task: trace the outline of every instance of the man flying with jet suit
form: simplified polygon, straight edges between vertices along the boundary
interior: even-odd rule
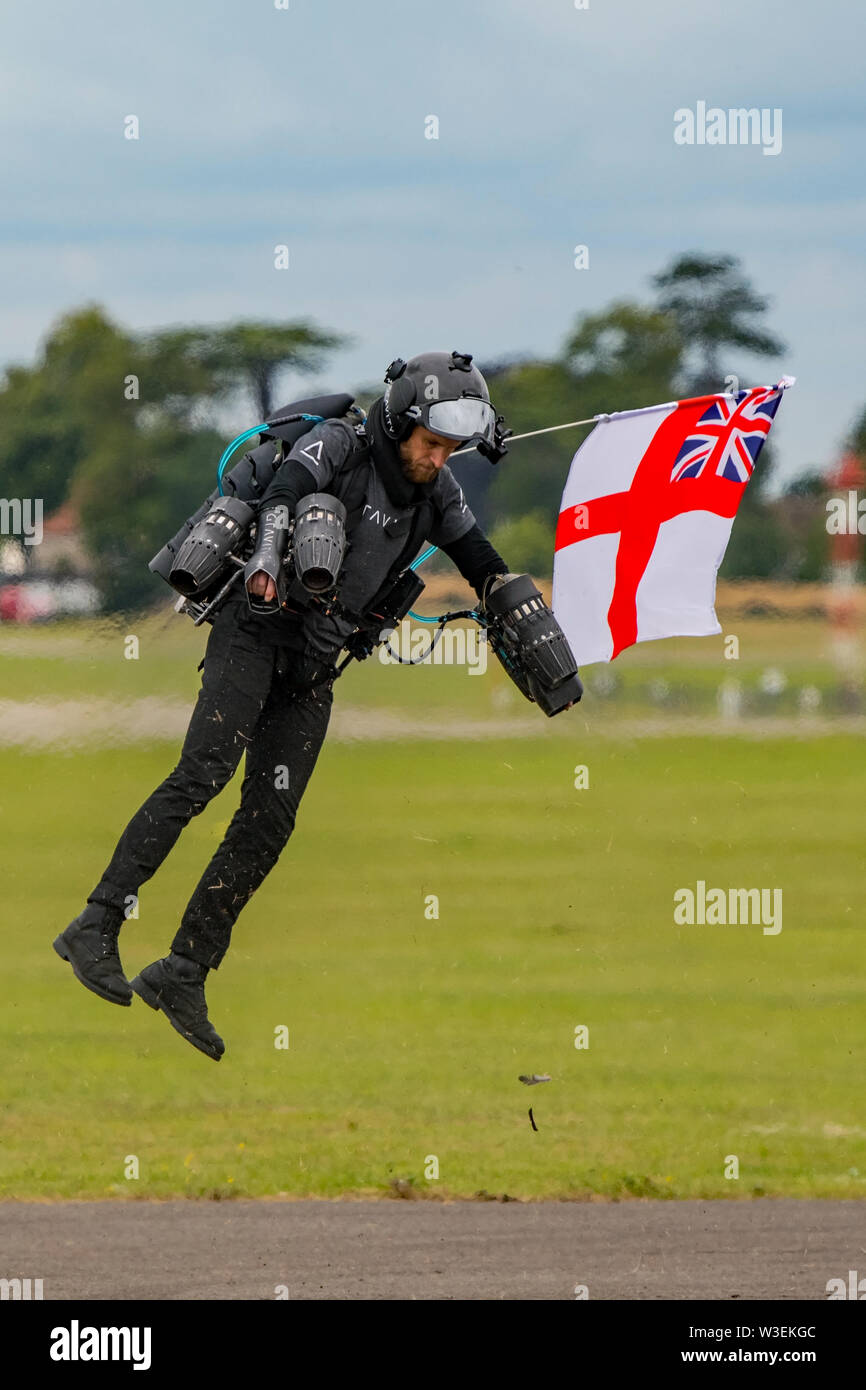
[[[329,418],[304,432],[274,469],[271,481],[255,504],[255,549],[245,564],[242,578],[215,613],[202,667],[202,685],[177,765],[131,819],[85,908],[53,944],[83,985],[107,1001],[129,1006],[134,991],[198,1050],[218,1061],[226,1047],[208,1017],[204,981],[225,957],[239,913],[276,863],[294,828],[298,807],[328,729],[339,655],[367,634],[356,654],[365,656],[382,637],[382,598],[427,542],[442,549],[477,593],[482,613],[498,608],[508,656],[496,650],[511,678],[549,714],[573,705],[583,691],[565,638],[528,576],[512,576],[475,521],[447,461],[457,447],[473,442],[494,461],[504,453],[501,418],[495,415],[484,378],[467,354],[433,352],[390,364],[385,389],[362,424]],[[182,916],[169,953],[128,982],[119,957],[118,938],[130,905],[169,853],[184,828],[229,782],[245,755],[240,802],[222,842],[205,870]],[[345,532],[345,555],[330,600],[318,597],[312,580],[301,586],[286,557],[292,525],[297,532],[304,511]],[[537,653],[561,663],[551,680]],[[330,541],[325,537],[317,552],[326,558]],[[522,668],[524,647],[533,672]]]

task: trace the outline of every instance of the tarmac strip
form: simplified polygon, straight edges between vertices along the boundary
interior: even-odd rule
[[[827,1300],[830,1279],[849,1281],[849,1270],[866,1272],[866,1206],[862,1202],[773,1199],[694,1201],[565,1202],[376,1200],[234,1200],[224,1201],[0,1203],[0,1278],[43,1279],[43,1299],[254,1300],[508,1300]]]

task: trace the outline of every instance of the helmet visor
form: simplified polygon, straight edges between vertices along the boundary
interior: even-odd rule
[[[443,437],[465,441],[478,437],[491,443],[494,439],[496,416],[490,403],[477,398],[463,397],[458,399],[433,402],[427,407],[425,423],[430,431]]]

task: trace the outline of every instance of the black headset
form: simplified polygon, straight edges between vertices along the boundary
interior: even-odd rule
[[[402,358],[397,358],[388,367],[385,374],[386,390],[384,396],[385,407],[396,425],[395,417],[402,416],[416,401],[416,390],[414,382],[405,375],[407,364]]]

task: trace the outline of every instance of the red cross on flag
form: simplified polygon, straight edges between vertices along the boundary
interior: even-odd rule
[[[633,643],[678,635],[703,636],[721,632],[714,608],[716,576],[727,546],[736,510],[773,422],[783,392],[795,379],[784,376],[776,386],[701,397],[603,416],[574,456],[564,491],[556,534],[552,607],[580,665],[609,660]]]

